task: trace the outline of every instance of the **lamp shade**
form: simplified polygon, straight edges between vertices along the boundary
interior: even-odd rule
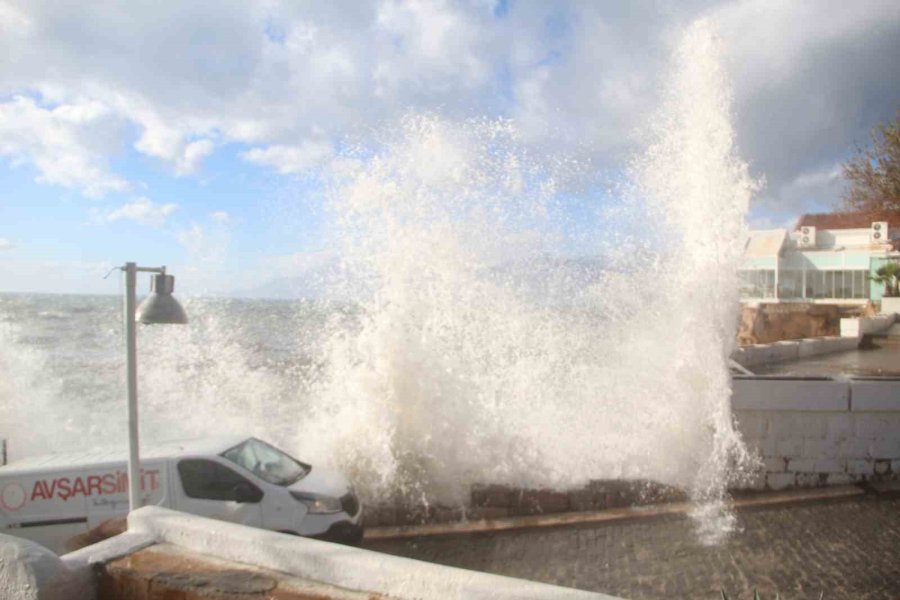
[[[174,287],[174,276],[163,274],[156,274],[151,279],[151,294],[141,302],[136,312],[136,321],[145,324],[187,324],[187,317],[185,311],[172,294]]]

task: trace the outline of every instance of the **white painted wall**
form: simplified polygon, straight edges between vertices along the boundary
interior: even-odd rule
[[[842,318],[840,322],[841,337],[850,337],[859,338],[864,335],[877,335],[886,333],[894,323],[896,315],[892,314],[881,314],[873,317],[859,318]]]
[[[846,484],[876,478],[900,478],[900,379],[837,381],[787,379],[744,379],[734,381],[733,408],[738,427],[748,445],[762,460],[761,470],[753,488],[777,490],[792,487]]]

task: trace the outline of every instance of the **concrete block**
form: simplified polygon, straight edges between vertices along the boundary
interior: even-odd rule
[[[590,511],[605,508],[602,498],[598,500],[598,495],[589,489],[579,489],[568,492],[570,509],[574,511]]]
[[[776,490],[782,490],[794,486],[796,477],[794,473],[774,473],[766,475],[766,484],[769,489]]]
[[[900,378],[891,380],[854,380],[850,382],[851,394],[851,410],[855,412],[862,411],[895,411],[900,412]]]
[[[872,448],[873,440],[869,440],[856,438],[851,438],[841,441],[839,448],[839,454],[846,458],[867,459],[872,457]]]
[[[853,483],[855,481],[853,477],[846,473],[829,473],[826,478],[826,485],[845,485]]]
[[[477,507],[496,507],[507,508],[511,505],[514,492],[510,487],[501,485],[478,485],[471,488],[471,505]]]
[[[871,442],[871,456],[876,459],[893,459],[900,458],[900,437],[892,438],[879,438]]]
[[[881,307],[880,314],[894,315],[895,321],[900,315],[900,297],[889,297],[881,299]]]
[[[795,412],[789,413],[777,412],[772,415],[769,428],[771,436],[777,439],[824,439],[827,431],[827,416],[820,413],[809,413]]]
[[[846,464],[844,460],[838,459],[824,459],[815,461],[814,467],[814,471],[821,474],[824,473],[832,474],[839,473],[845,473],[846,469]]]
[[[800,459],[790,459],[787,464],[787,471],[794,473],[809,473],[816,472],[814,467],[816,463],[811,459],[802,458]]]
[[[861,320],[858,318],[842,318],[840,321],[840,332],[842,337],[850,337],[857,338],[861,336],[863,332],[862,331]]]
[[[839,444],[835,441],[826,439],[822,440],[806,439],[803,442],[802,456],[808,458],[817,459],[834,458],[838,456],[839,452]]]
[[[569,498],[568,493],[542,489],[543,490],[524,490],[518,494],[514,494],[512,503],[510,509],[511,514],[518,515],[553,513],[565,512],[569,510]]]
[[[771,437],[767,437],[760,439],[750,439],[746,440],[748,451],[753,455],[764,457],[772,457],[779,456],[777,449],[777,440]]]
[[[815,473],[798,473],[796,479],[796,485],[799,487],[816,487],[824,485],[826,481],[826,476]]]
[[[851,414],[833,414],[828,416],[826,428],[826,439],[834,441],[840,441],[844,439],[852,437],[854,433],[854,416]]]
[[[742,489],[747,490],[762,491],[766,489],[766,473],[761,473],[744,481],[734,489]]]
[[[762,345],[750,345],[741,347],[731,355],[738,363],[746,367],[752,367],[766,362],[766,348]]]
[[[896,415],[881,413],[875,414],[868,413],[864,414],[858,414],[855,425],[855,433],[857,438],[864,439],[886,438],[900,436],[900,414]]]
[[[852,459],[847,461],[847,473],[853,475],[870,475],[874,473],[874,465],[872,460],[864,460]]]
[[[784,340],[771,344],[771,356],[770,361],[775,362],[784,362],[799,359],[799,342],[794,340]]]
[[[834,344],[823,338],[807,338],[798,341],[798,358],[805,358],[825,354],[833,350]]]
[[[847,411],[849,406],[849,384],[845,382],[819,379],[757,378],[734,379],[733,386],[732,407],[737,410],[759,410],[786,411],[790,410],[811,411]]]
[[[738,345],[732,352],[730,358],[739,364],[745,366],[746,354],[744,347]]]
[[[784,473],[787,469],[787,460],[779,457],[771,457],[769,458],[764,458],[762,465],[763,468],[766,473]]]
[[[803,440],[798,438],[792,439],[776,440],[774,456],[787,459],[800,458],[803,454],[802,450]]]
[[[757,411],[741,411],[735,413],[739,430],[745,439],[756,439],[766,437],[768,428],[768,420],[764,413]]]

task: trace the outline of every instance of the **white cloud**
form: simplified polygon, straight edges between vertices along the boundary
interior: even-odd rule
[[[10,250],[16,247],[14,243],[9,240],[5,238],[0,238],[0,251]]]
[[[142,197],[122,205],[101,216],[99,220],[109,223],[121,220],[129,220],[156,227],[164,225],[169,216],[177,210],[177,205],[172,203],[162,204],[155,203],[146,198]]]
[[[120,192],[129,189],[129,182],[109,171],[107,156],[113,153],[116,144],[110,139],[116,136],[119,125],[107,106],[97,101],[84,101],[47,108],[38,105],[32,98],[16,96],[0,105],[0,157],[4,157],[14,165],[31,164],[40,171],[37,181],[77,189],[89,197],[101,197],[110,192]]]
[[[127,189],[128,181],[111,171],[107,158],[129,143],[142,154],[164,161],[176,175],[193,174],[212,151],[236,143],[252,146],[241,157],[287,175],[307,171],[329,160],[345,137],[360,137],[411,112],[437,112],[449,117],[510,116],[523,127],[528,142],[549,153],[561,149],[588,155],[598,167],[617,166],[638,144],[636,133],[653,107],[673,34],[693,18],[711,12],[720,20],[735,86],[738,143],[757,174],[767,177],[771,197],[802,204],[810,199],[784,192],[802,174],[839,161],[874,123],[893,117],[900,86],[892,57],[900,55],[900,3],[883,1],[688,0],[679,4],[634,1],[624,11],[618,4],[573,0],[550,3],[511,2],[504,16],[494,15],[498,3],[487,0],[399,0],[226,3],[208,0],[186,3],[79,3],[64,5],[48,0],[13,0],[0,3],[0,97],[14,97],[0,105],[0,155],[17,164],[35,165],[42,181],[77,189],[94,196]]]
[[[241,157],[249,162],[274,168],[281,174],[294,174],[308,171],[322,164],[333,155],[333,149],[330,143],[322,141],[306,141],[301,144],[295,146],[275,145],[264,148],[255,148],[241,154]]]
[[[214,222],[226,224],[231,222],[231,217],[228,212],[224,211],[216,211],[209,213],[209,216]]]

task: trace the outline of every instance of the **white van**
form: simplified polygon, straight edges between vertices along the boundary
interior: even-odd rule
[[[347,543],[358,543],[362,537],[362,507],[348,480],[338,473],[303,463],[261,440],[244,437],[217,437],[194,440],[167,442],[141,450],[141,483],[144,505],[156,505],[194,514],[282,532]],[[110,519],[127,515],[128,508],[127,448],[28,458],[0,467],[0,532],[33,540],[57,552],[65,552],[69,541]]]

